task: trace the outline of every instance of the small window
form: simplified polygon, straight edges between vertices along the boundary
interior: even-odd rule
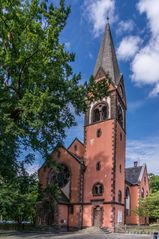
[[[120,133],[120,141],[122,141],[122,133]]]
[[[121,203],[122,203],[122,193],[119,189],[118,196],[118,202]]]
[[[100,183],[98,183],[94,185],[92,191],[92,192],[94,196],[102,196],[104,191],[104,188],[102,184]]]
[[[101,163],[99,161],[96,165],[96,171],[100,171],[101,169]]]
[[[96,133],[96,134],[98,138],[101,137],[102,133],[101,129],[98,129]]]
[[[77,145],[74,145],[74,151],[77,151],[77,147],[78,149]]]
[[[122,172],[122,168],[121,163],[119,169],[120,167],[120,174]]]
[[[74,209],[73,205],[70,205],[69,208],[69,214],[74,214]]]
[[[146,197],[148,197],[148,190],[146,193]]]

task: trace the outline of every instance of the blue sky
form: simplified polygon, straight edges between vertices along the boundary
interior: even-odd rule
[[[140,164],[147,163],[149,171],[159,174],[159,129],[158,125],[159,121],[159,23],[158,19],[159,9],[159,0],[128,0],[124,1],[118,0],[71,0],[66,2],[71,5],[72,9],[67,25],[64,30],[61,37],[61,41],[65,43],[67,49],[70,50],[76,54],[76,61],[72,65],[75,73],[81,72],[82,77],[82,81],[88,80],[93,71],[95,64],[105,25],[107,16],[109,15],[111,28],[120,68],[121,71],[124,75],[128,107],[127,114],[127,165],[132,165],[133,161],[138,160]],[[76,136],[83,141],[83,117],[77,117],[78,125],[67,131],[67,137],[65,141],[67,147]]]
[[[134,161],[138,160],[141,165],[147,163],[149,172],[153,172],[159,175],[159,129],[158,125],[159,121],[159,22],[158,18],[159,14],[159,1],[157,0],[106,0],[67,0],[66,3],[71,5],[72,11],[69,17],[68,22],[61,36],[61,42],[65,43],[66,49],[76,54],[76,60],[72,65],[74,72],[81,73],[83,82],[88,80],[93,71],[102,38],[107,16],[109,16],[111,28],[120,68],[121,72],[124,75],[127,99],[127,152],[126,160],[128,166],[132,165]],[[68,146],[76,136],[83,141],[83,117],[77,117],[77,126],[67,130],[67,137],[64,145]]]

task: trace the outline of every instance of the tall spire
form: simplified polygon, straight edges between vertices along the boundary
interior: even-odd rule
[[[112,81],[116,84],[118,84],[120,77],[121,76],[119,68],[115,50],[114,46],[111,32],[108,17],[106,27],[105,26],[105,31],[103,39],[98,56],[95,67],[93,75],[95,77],[99,69],[101,68],[103,69],[105,73],[109,73],[109,77],[110,76]]]

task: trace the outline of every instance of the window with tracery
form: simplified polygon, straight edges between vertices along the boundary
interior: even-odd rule
[[[60,164],[57,170],[55,171],[56,170],[52,170],[49,172],[48,179],[48,184],[56,184],[61,188],[65,187],[69,181],[70,179],[70,172],[67,166],[63,164]]]
[[[104,189],[103,184],[99,183],[97,183],[93,186],[92,193],[94,196],[102,196],[104,191]]]
[[[106,120],[108,117],[108,107],[106,103],[101,103],[97,105],[96,105],[93,110],[93,122],[96,122]]]

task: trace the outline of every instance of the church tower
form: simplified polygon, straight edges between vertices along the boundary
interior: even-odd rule
[[[99,52],[93,74],[96,81],[102,80],[109,74],[111,81],[109,88],[109,93],[107,97],[103,98],[103,100],[91,104],[85,116],[85,152],[84,157],[86,168],[84,175],[83,204],[83,227],[95,226],[114,229],[116,225],[124,224],[125,178],[125,148],[126,134],[125,130],[126,122],[126,100],[123,77],[120,72],[114,46],[109,23],[107,22],[104,35]]]

